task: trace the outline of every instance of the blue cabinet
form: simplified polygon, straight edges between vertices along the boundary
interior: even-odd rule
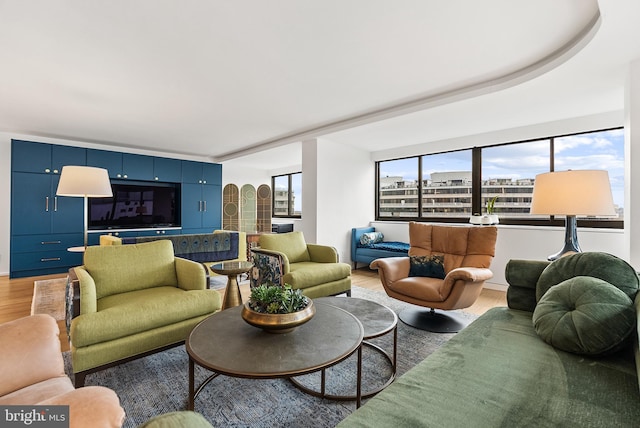
[[[135,154],[129,154],[103,150],[87,149],[87,165],[107,169],[110,178],[152,181],[154,178],[154,157]]]
[[[218,164],[190,161],[182,161],[182,182],[185,183],[212,184],[210,185],[222,185],[222,165]]]
[[[222,186],[218,185],[183,183],[182,188],[182,225],[183,233],[208,233],[221,228],[221,210]]]
[[[11,220],[11,248],[10,277],[20,277],[65,272],[68,268],[82,264],[82,253],[70,253],[67,248],[83,245],[83,198],[63,197],[56,196],[60,173],[64,165],[88,165],[107,169],[111,178],[172,183],[181,183],[181,215],[182,229],[125,230],[112,232],[120,237],[209,232],[221,228],[222,202],[222,165],[125,153],[106,150],[89,149],[17,140],[12,140]],[[98,245],[100,233],[89,233],[89,245]]]
[[[11,255],[10,272],[11,278],[62,272],[75,265],[81,263],[81,256],[66,252],[67,247],[83,245],[83,198],[61,197],[56,195],[61,170],[64,165],[84,165],[86,161],[86,150],[81,148],[45,144],[26,141],[12,140],[11,210]]]
[[[157,157],[153,159],[153,172],[154,180],[162,182],[176,182],[178,183],[182,181],[182,160]]]

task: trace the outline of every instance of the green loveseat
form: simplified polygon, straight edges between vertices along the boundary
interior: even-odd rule
[[[508,298],[509,308],[492,308],[428,357],[340,423],[339,428],[362,427],[537,427],[637,427],[640,423],[640,395],[638,385],[638,312],[640,305],[637,274],[629,265],[613,256],[601,253],[580,253],[551,263],[544,261],[511,260],[506,267],[506,276],[509,283]],[[608,304],[594,301],[593,296],[613,286],[618,287],[612,293],[628,302],[631,313],[629,337],[616,337],[617,345],[600,354],[568,352],[544,342],[534,326],[534,319],[541,320],[538,307],[550,302],[543,289],[571,291],[565,296],[574,302],[565,306],[556,303],[553,311],[563,313],[564,326],[559,324],[555,332],[567,334],[563,343],[557,342],[557,346],[566,347],[573,341],[566,338],[582,329],[581,323],[592,321],[581,316],[591,311],[606,312]],[[604,338],[608,340],[617,326],[612,322],[604,322]],[[581,292],[575,284],[588,284],[594,294]],[[588,337],[573,338],[579,344],[591,343]],[[571,324],[576,330],[566,329]]]
[[[113,365],[181,344],[195,325],[221,308],[221,298],[218,291],[207,289],[207,276],[204,266],[200,263],[174,256],[172,243],[166,239],[147,243],[112,246],[91,246],[86,249],[83,266],[70,269],[70,285],[67,296],[69,327],[73,369],[76,387],[83,386],[85,375]]]

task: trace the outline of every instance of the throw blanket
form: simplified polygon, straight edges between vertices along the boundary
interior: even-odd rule
[[[391,241],[387,242],[381,242],[364,246],[365,245],[359,245],[359,247],[364,248],[368,248],[382,250],[397,252],[402,252],[406,253],[409,250],[410,246],[408,243]]]
[[[238,258],[238,248],[239,234],[231,232],[222,232],[210,234],[172,235],[159,237],[155,236],[147,237],[123,238],[123,244],[140,243],[154,241],[160,239],[170,240],[172,242],[175,256],[180,257],[199,262],[214,262],[228,260],[232,260]]]

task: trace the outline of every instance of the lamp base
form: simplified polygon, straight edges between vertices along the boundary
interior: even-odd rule
[[[565,256],[581,252],[580,247],[578,243],[577,230],[577,221],[575,216],[566,216],[565,227],[565,243],[563,248],[558,252],[547,257],[548,261],[553,261]]]

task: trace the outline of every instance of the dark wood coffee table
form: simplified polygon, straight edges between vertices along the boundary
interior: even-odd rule
[[[314,301],[316,308],[316,314],[310,321],[285,334],[271,334],[248,324],[241,317],[241,308],[237,307],[221,311],[205,319],[194,328],[186,340],[186,347],[189,357],[189,392],[188,409],[193,410],[196,396],[208,383],[220,375],[244,378],[259,379],[288,378],[323,370],[344,360],[356,352],[359,363],[356,384],[356,404],[358,408],[361,403],[361,376],[362,342],[364,335],[363,326],[354,315],[333,305]],[[215,372],[196,389],[194,377],[195,364]],[[321,388],[324,394],[324,383]]]

